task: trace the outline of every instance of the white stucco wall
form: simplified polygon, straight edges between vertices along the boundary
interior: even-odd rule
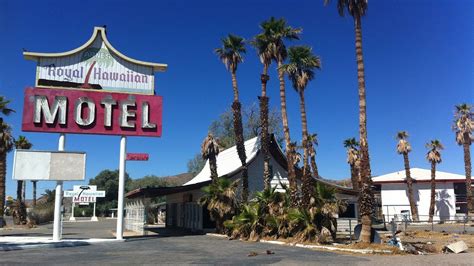
[[[256,156],[256,157],[248,166],[249,188],[249,198],[251,199],[256,191],[262,191],[264,186],[263,177],[263,155],[260,151]],[[280,185],[280,180],[282,184],[288,185],[287,172],[276,161],[272,156],[270,159],[270,164],[273,170],[273,174],[271,182],[271,185],[277,187],[277,191],[281,192],[285,192]],[[239,172],[229,177],[232,179],[241,179],[241,173]],[[242,182],[237,191],[237,197],[240,197]]]
[[[392,183],[390,184],[382,184],[381,189],[382,208],[386,221],[391,221],[395,214],[400,218],[401,210],[408,210],[411,214],[406,183]],[[442,220],[455,219],[455,213],[456,213],[454,188],[452,182],[438,182],[436,185],[436,191],[435,214],[434,219],[435,221]],[[413,186],[415,200],[417,204],[420,221],[428,220],[431,195],[431,187],[430,183],[415,183]],[[389,206],[391,205],[406,205],[404,206]]]

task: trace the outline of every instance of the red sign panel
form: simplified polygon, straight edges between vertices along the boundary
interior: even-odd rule
[[[63,133],[141,136],[160,137],[162,132],[162,96],[157,96],[115,93],[81,90],[28,88],[25,90],[22,126],[22,131],[41,132],[54,132]]]
[[[126,160],[133,161],[148,161],[149,158],[149,154],[145,153],[127,153],[126,156]]]

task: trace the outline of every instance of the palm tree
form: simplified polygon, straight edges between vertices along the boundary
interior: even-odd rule
[[[218,178],[217,167],[217,163],[216,158],[220,151],[220,148],[217,142],[211,133],[210,132],[204,140],[201,146],[201,150],[202,158],[205,160],[209,160],[209,164],[211,175],[211,179],[214,184],[217,180]]]
[[[351,177],[351,181],[353,189],[359,191],[361,183],[359,171],[360,163],[360,159],[359,142],[354,138],[351,138],[344,140],[343,145],[344,143],[344,146],[347,150],[347,161],[350,166]]]
[[[316,133],[312,134],[309,134],[307,138],[308,144],[309,154],[311,166],[313,173],[313,177],[317,179],[319,178],[319,174],[315,159],[316,155],[315,147],[319,145],[317,135]]]
[[[235,200],[235,193],[238,186],[239,180],[232,181],[226,178],[222,177],[217,179],[217,181],[212,183],[208,186],[202,188],[203,194],[199,201],[201,205],[206,206],[210,213],[210,218],[216,222],[216,231],[219,233],[224,233],[224,221],[231,219],[234,214],[237,207],[237,203]]]
[[[471,173],[471,163],[470,146],[472,143],[474,138],[473,134],[474,130],[474,115],[473,106],[466,104],[461,104],[456,106],[455,115],[455,119],[453,127],[455,131],[456,135],[456,141],[459,145],[463,146],[464,154],[464,159],[466,179],[466,187],[467,205],[467,209],[468,213],[473,212],[473,200],[472,196]]]
[[[6,154],[12,150],[13,146],[13,138],[11,132],[11,127],[3,121],[3,117],[0,116],[0,228],[5,225],[4,216],[5,197],[6,165]],[[10,102],[4,96],[0,96],[0,113],[5,116],[9,115],[15,111],[8,106]]]
[[[6,161],[7,153],[13,149],[14,143],[14,139],[13,139],[10,126],[3,121],[0,125],[0,228],[4,226],[5,222],[3,216],[4,216],[5,194],[6,169]]]
[[[308,84],[315,76],[314,69],[320,69],[321,65],[320,58],[312,53],[311,47],[305,46],[296,46],[290,48],[288,53],[289,57],[289,63],[284,65],[281,67],[288,75],[292,83],[293,87],[299,95],[300,101],[300,110],[302,126],[302,137],[303,157],[302,196],[303,194],[302,201],[303,207],[307,207],[309,203],[313,187],[311,174],[311,170],[309,164],[309,146],[313,144],[308,140],[307,117],[305,103],[304,93]]]
[[[410,144],[408,141],[409,134],[405,131],[399,131],[396,136],[397,141],[398,139],[397,148],[397,152],[403,155],[404,160],[404,164],[406,175],[406,179],[410,206],[413,219],[416,223],[419,220],[417,207],[414,196],[413,191],[413,179],[411,178],[410,167],[409,161],[408,154],[412,149]]]
[[[35,179],[34,181],[30,181],[32,182],[33,192],[33,199],[32,203],[33,207],[36,207],[37,201],[37,182]]]
[[[431,163],[431,196],[429,212],[429,222],[432,222],[435,210],[435,196],[436,184],[435,180],[436,176],[436,164],[440,164],[442,160],[440,151],[444,148],[440,141],[435,139],[426,144],[426,146],[429,150],[426,156],[427,160]]]
[[[26,188],[25,184],[27,184],[22,180],[18,180],[17,183],[17,198],[18,216],[19,218],[18,223],[26,223],[26,213],[25,202],[24,204],[25,199],[24,197]],[[33,146],[32,145],[25,136],[19,136],[14,142],[15,148],[18,149],[29,149]]]
[[[241,106],[239,99],[239,94],[236,75],[237,68],[239,63],[243,62],[242,54],[246,52],[244,39],[235,35],[229,34],[227,38],[222,39],[222,47],[215,49],[215,52],[219,57],[231,74],[234,97],[232,108],[233,112],[234,130],[237,150],[242,166],[242,181],[243,185],[242,192],[242,198],[243,202],[247,202],[248,198],[248,173],[244,141],[242,121]]]
[[[362,44],[362,17],[366,14],[368,6],[368,0],[337,0],[337,8],[340,16],[344,16],[346,12],[350,14],[354,20],[356,56],[357,62],[358,89],[359,93],[359,132],[361,160],[360,174],[362,182],[362,187],[361,192],[359,195],[359,202],[362,225],[362,229],[360,237],[361,241],[365,243],[370,243],[371,233],[372,219],[371,219],[374,208],[374,197],[372,189],[371,171],[369,153],[367,130],[366,97],[365,77]],[[324,0],[325,4],[329,4],[329,0]]]
[[[8,107],[9,103],[10,105],[10,100],[8,100],[3,96],[0,95],[0,113],[4,115],[5,116],[7,116],[16,111]],[[3,117],[0,117],[0,123],[3,123]]]
[[[261,23],[261,27],[265,35],[268,39],[273,58],[277,63],[278,74],[279,78],[280,96],[282,120],[286,149],[286,153],[288,169],[288,175],[292,205],[295,206],[298,204],[298,195],[296,178],[296,174],[294,166],[292,151],[290,147],[291,140],[288,122],[285,85],[284,72],[281,67],[283,64],[287,56],[286,46],[285,45],[284,40],[292,40],[299,39],[299,34],[301,33],[301,29],[296,29],[289,26],[283,18],[277,19],[271,17],[270,19]]]
[[[260,60],[263,65],[263,70],[261,76],[261,96],[259,96],[260,106],[261,134],[261,143],[264,160],[264,170],[263,174],[264,182],[264,189],[269,189],[271,180],[270,166],[269,137],[268,126],[269,128],[269,120],[268,122],[269,111],[268,107],[269,99],[267,96],[266,90],[268,79],[269,81],[268,69],[273,59],[274,59],[269,40],[265,33],[261,33],[256,36],[252,42],[252,44],[256,49]]]

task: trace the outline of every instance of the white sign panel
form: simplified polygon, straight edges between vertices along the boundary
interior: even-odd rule
[[[31,180],[54,181],[81,181],[85,179],[86,153],[83,152],[45,151],[16,150],[14,155],[13,172],[13,180]]]

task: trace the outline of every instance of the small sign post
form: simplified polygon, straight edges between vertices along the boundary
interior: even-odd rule
[[[97,186],[93,185],[84,185],[82,186],[74,186],[72,191],[64,191],[64,197],[72,197],[72,213],[69,221],[75,221],[74,213],[74,209],[76,202],[80,205],[84,205],[84,204],[88,205],[89,203],[93,203],[93,215],[90,221],[98,221],[98,218],[96,216],[96,197],[105,197],[105,191],[98,191]]]

